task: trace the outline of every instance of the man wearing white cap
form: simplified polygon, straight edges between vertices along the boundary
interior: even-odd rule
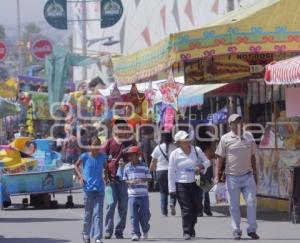
[[[256,175],[255,157],[256,145],[253,137],[251,133],[243,130],[243,121],[241,116],[237,114],[231,114],[228,119],[228,123],[231,129],[230,132],[222,136],[216,151],[218,158],[216,166],[215,181],[217,183],[219,182],[220,172],[223,165],[225,162],[225,167],[226,181],[229,197],[231,220],[233,231],[233,236],[235,240],[241,239],[242,233],[240,226],[241,219],[240,214],[240,193],[242,193],[247,206],[247,218],[248,226],[247,230],[248,236],[255,240],[259,239],[259,237],[256,233],[257,226],[256,219],[256,206],[257,208],[256,192],[255,173]]]
[[[200,148],[192,146],[190,142],[190,137],[188,133],[184,131],[178,131],[175,136],[175,142],[180,146],[170,154],[168,175],[169,187],[169,193],[172,195],[176,194],[176,196],[180,205],[182,218],[183,234],[185,240],[189,240],[195,236],[195,230],[194,228],[196,223],[200,205],[199,199],[200,189],[196,184],[195,179],[195,172],[205,171],[211,164],[210,162]]]

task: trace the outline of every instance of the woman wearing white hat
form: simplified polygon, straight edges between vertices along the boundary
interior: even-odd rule
[[[211,163],[199,147],[195,147],[191,145],[189,135],[186,131],[178,131],[175,136],[175,142],[180,146],[170,154],[170,158],[168,174],[169,184],[169,194],[176,194],[181,209],[183,232],[183,236],[186,241],[194,237],[195,237],[195,230],[194,228],[197,221],[197,217],[199,210],[200,203],[199,200],[199,189],[195,181],[195,173],[198,172],[205,171],[211,164]]]

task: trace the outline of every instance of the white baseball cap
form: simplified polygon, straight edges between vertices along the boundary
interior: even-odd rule
[[[186,131],[180,130],[182,131],[179,131],[176,133],[174,138],[175,142],[181,141],[185,141],[188,140],[189,136],[189,135]]]
[[[232,124],[231,123],[236,121],[237,119],[242,118],[242,116],[238,114],[233,114],[229,116],[228,120],[228,124]]]

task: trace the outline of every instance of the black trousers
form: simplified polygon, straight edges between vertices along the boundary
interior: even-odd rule
[[[197,183],[176,183],[176,191],[177,199],[179,203],[181,210],[182,220],[183,232],[184,234],[195,235],[195,231],[194,227],[197,222],[197,218],[199,210],[200,205],[199,196],[200,195],[199,188],[196,184]]]

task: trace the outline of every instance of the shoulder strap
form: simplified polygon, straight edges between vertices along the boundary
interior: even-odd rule
[[[169,159],[167,155],[165,154],[159,144],[158,146],[161,152],[165,159],[169,162]]]
[[[197,158],[199,158],[199,155],[197,151],[196,146],[194,146],[194,148]]]

